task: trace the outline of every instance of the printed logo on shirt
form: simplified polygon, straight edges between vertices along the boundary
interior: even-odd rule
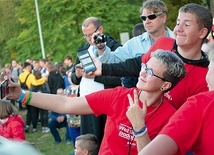
[[[172,98],[170,94],[168,93],[170,92],[167,92],[163,95],[170,101],[172,101]]]
[[[136,146],[135,138],[131,127],[124,124],[121,124],[120,122],[119,129],[119,134],[118,135],[123,138],[129,141],[127,142],[128,146],[130,144],[134,146]]]

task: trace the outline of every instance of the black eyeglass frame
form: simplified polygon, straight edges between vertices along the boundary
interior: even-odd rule
[[[149,70],[151,74],[149,75],[154,76],[162,80],[163,81],[167,81],[167,80],[155,74],[154,73],[152,69],[147,67],[148,66],[144,63],[141,63],[141,68],[142,68],[144,64],[144,69],[147,74]]]
[[[149,20],[154,20],[155,19],[162,14],[164,13],[162,12],[156,12],[158,13],[151,14],[147,16],[143,16],[141,15],[140,17],[142,21],[146,21],[147,17]]]
[[[88,35],[83,34],[84,39],[85,38],[90,37],[95,33],[97,32],[97,31],[100,27],[99,25],[92,34],[88,34]]]

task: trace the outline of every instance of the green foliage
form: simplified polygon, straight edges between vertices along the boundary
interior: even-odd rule
[[[73,55],[71,56],[76,57],[77,48],[83,44],[85,40],[82,36],[81,28],[81,24],[84,19],[90,16],[94,16],[98,17],[102,20],[105,29],[105,33],[109,34],[119,40],[119,33],[124,31],[129,33],[135,23],[140,22],[139,17],[139,10],[141,2],[137,4],[132,4],[125,0],[113,0],[103,1],[85,0],[81,1],[71,0],[39,0],[38,3],[40,19],[41,23],[42,33],[46,56],[47,59],[55,62],[58,61],[62,61],[63,57],[68,54]],[[7,48],[12,54],[15,50],[15,58],[18,60],[24,61],[27,57],[31,57],[33,59],[39,59],[42,57],[38,26],[34,1],[30,0],[25,0],[19,8],[17,14],[18,20],[20,24],[20,32],[15,36],[10,38],[7,42]]]

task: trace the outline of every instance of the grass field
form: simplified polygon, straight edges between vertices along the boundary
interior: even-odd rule
[[[36,145],[36,146],[40,151],[41,152],[45,155],[69,155],[72,151],[73,153],[73,145],[71,144],[66,144],[65,139],[65,128],[61,128],[59,131],[60,135],[61,135],[62,141],[60,144],[54,145],[53,146],[54,140],[50,132],[46,133],[42,133],[41,130],[41,125],[38,125],[38,132],[33,134],[31,130],[30,132],[25,134],[26,136],[26,140]],[[20,113],[23,117],[25,119],[26,110],[25,112],[21,111]]]

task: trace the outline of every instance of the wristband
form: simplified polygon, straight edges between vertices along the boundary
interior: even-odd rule
[[[146,124],[143,128],[138,131],[135,131],[133,128],[134,135],[136,136],[141,134],[147,131],[147,129]]]
[[[145,130],[145,131],[139,134],[135,135],[136,138],[144,136],[147,131],[147,127]]]
[[[23,91],[21,93],[18,100],[16,100],[24,106],[27,105],[29,105],[32,98],[32,92],[30,91],[21,90]]]
[[[28,105],[29,105],[32,98],[32,93],[33,92],[29,91],[29,95],[27,100],[25,104]]]
[[[17,98],[17,102],[21,102],[24,98],[26,93],[25,90],[22,90],[22,91],[18,99]]]

